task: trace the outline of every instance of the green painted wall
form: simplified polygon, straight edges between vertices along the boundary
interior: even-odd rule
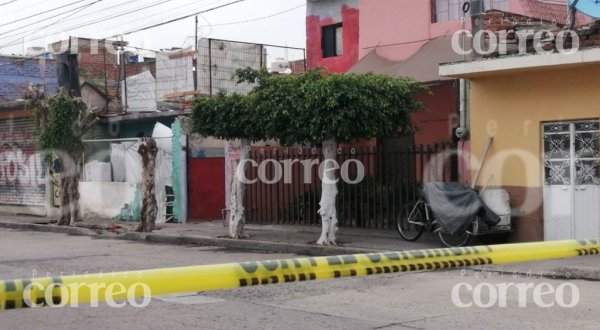
[[[182,187],[181,158],[181,146],[180,141],[181,135],[181,124],[179,119],[176,119],[171,127],[173,132],[172,162],[173,160],[172,168],[173,170],[172,177],[174,196],[174,203],[173,208],[174,216],[179,222],[184,223],[188,220],[183,217],[183,196],[182,189],[186,189],[186,187]]]

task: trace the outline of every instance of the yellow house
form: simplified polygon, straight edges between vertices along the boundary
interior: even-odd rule
[[[570,53],[540,54],[487,59],[440,65],[440,76],[468,79],[469,83],[468,99],[470,127],[472,178],[478,169],[480,153],[484,149],[489,137],[494,137],[477,183],[478,187],[502,187],[510,192],[515,230],[513,241],[526,241],[590,238],[600,236],[600,175],[599,171],[600,69],[600,48],[590,48]]]

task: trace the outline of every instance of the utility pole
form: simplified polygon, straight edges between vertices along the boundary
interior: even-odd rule
[[[193,63],[193,75],[194,87],[194,91],[197,91],[198,83],[197,79],[198,73],[197,74],[198,70],[197,71],[198,65],[198,60],[199,56],[198,51],[198,17],[196,14],[195,19],[195,32],[194,36],[195,40],[194,41],[194,45],[195,57]]]

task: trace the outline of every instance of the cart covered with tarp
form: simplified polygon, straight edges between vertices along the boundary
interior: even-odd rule
[[[442,230],[451,235],[462,235],[468,230],[475,217],[479,217],[490,229],[500,222],[500,217],[484,203],[476,191],[457,182],[433,182],[431,183],[426,183],[423,188],[423,197],[425,200]]]

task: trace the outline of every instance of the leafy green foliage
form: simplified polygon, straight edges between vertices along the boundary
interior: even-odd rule
[[[197,99],[194,109],[194,129],[196,133],[228,139],[237,138],[261,139],[266,138],[278,139],[284,144],[303,142],[309,142],[316,145],[332,138],[340,142],[363,138],[391,136],[411,131],[410,114],[423,108],[422,104],[414,99],[422,89],[419,83],[413,80],[372,74],[330,74],[320,69],[312,70],[300,75],[268,75],[263,71],[247,69],[236,72],[238,82],[258,82],[257,87],[246,96],[234,95],[229,96],[221,95],[214,98]]]
[[[38,145],[40,149],[55,149],[69,152],[75,150],[81,143],[82,127],[81,122],[86,113],[86,107],[84,103],[74,99],[66,94],[60,93],[50,99],[48,103],[48,115],[46,125],[42,128],[38,137]]]
[[[257,125],[255,113],[252,108],[248,106],[249,97],[237,94],[227,95],[221,93],[214,97],[208,97],[198,98],[194,101],[193,124],[193,131],[204,136],[210,136],[225,139],[247,138],[253,140],[262,140],[265,136],[262,131]]]
[[[305,112],[302,118],[306,125],[309,141],[315,143],[332,137],[337,141],[348,141],[352,139],[393,136],[411,130],[410,114],[422,108],[422,104],[414,100],[416,95],[421,89],[420,85],[414,81],[373,74],[337,74],[327,76],[313,83],[307,85],[304,90],[306,98],[305,107],[312,110],[310,116]]]
[[[250,67],[248,67],[244,69],[238,69],[235,71],[234,78],[237,84],[246,83],[254,84],[261,81],[264,77],[270,76],[266,68],[262,68],[258,70],[254,69]]]
[[[62,91],[51,97],[44,94],[43,92],[35,90],[31,90],[24,96],[28,101],[28,109],[34,113],[38,138],[38,148],[42,150],[58,150],[68,153],[77,153],[81,152],[83,148],[81,139],[83,134],[96,121],[96,115],[92,113],[88,112],[87,106],[80,99],[71,97],[66,93]]]
[[[55,149],[68,151],[75,146],[73,145],[77,142],[75,138],[78,134],[74,131],[77,129],[75,123],[80,112],[82,112],[81,105],[67,95],[61,93],[49,100],[48,116],[48,120],[45,128],[38,137],[38,144],[41,149]]]

